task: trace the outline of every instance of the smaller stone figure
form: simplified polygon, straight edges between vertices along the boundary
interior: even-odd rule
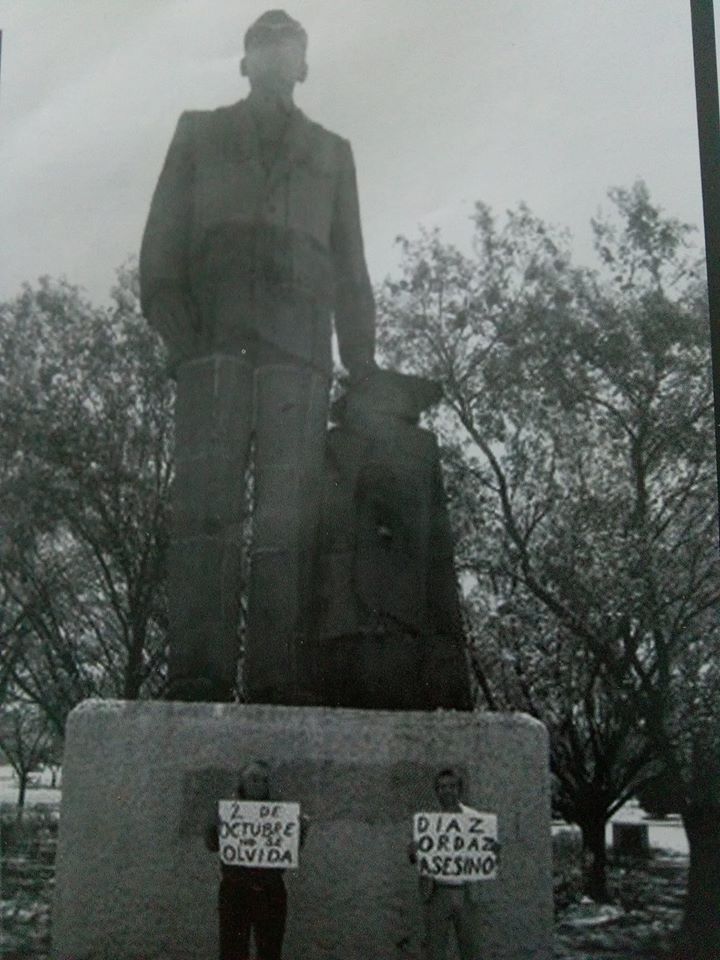
[[[426,960],[446,960],[451,928],[455,930],[460,960],[477,960],[481,955],[481,940],[479,928],[479,883],[452,877],[437,879],[421,875],[419,879],[420,894],[423,904],[425,935],[424,944]],[[433,783],[440,811],[472,814],[477,812],[461,802],[464,787],[462,775],[454,768],[449,767],[439,771]],[[407,849],[411,864],[417,863],[417,845],[412,841]]]
[[[218,902],[220,960],[247,960],[250,956],[250,934],[254,936],[257,960],[281,960],[287,913],[287,897],[283,876],[284,870],[234,866],[222,863]],[[236,795],[241,800],[267,801],[271,799],[271,789],[268,765],[263,760],[253,759],[241,770]],[[217,852],[219,848],[218,824],[214,822],[205,829],[205,842],[209,850]],[[301,817],[300,844],[304,842],[308,821]]]
[[[315,600],[315,677],[309,685],[322,705],[395,710],[472,709],[472,698],[458,589],[453,560],[453,542],[443,486],[439,448],[434,434],[418,426],[421,413],[440,400],[441,386],[423,378],[379,368],[351,386],[332,408],[335,425],[328,435],[326,447],[326,478],[321,517]]]

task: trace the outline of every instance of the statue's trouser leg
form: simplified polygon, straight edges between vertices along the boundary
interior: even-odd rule
[[[216,701],[232,700],[237,668],[237,636],[239,609],[241,544],[245,474],[252,430],[254,369],[245,359],[227,355],[216,355],[184,363],[178,373],[176,408],[176,471],[173,493],[173,521],[168,574],[169,598],[169,697]]]
[[[305,702],[307,694],[303,689],[308,653],[302,650],[306,642],[323,473],[328,397],[328,378],[310,369],[291,365],[269,364],[257,368],[255,400],[255,506],[249,592],[249,621],[243,674],[246,696],[251,702],[288,703]]]
[[[170,628],[169,696],[179,699],[232,700],[236,676],[244,484],[251,438],[255,433],[255,503],[244,680],[248,699],[255,702],[292,703],[301,699],[297,684],[299,656],[305,635],[322,480],[328,392],[327,378],[311,369],[285,364],[253,365],[233,355],[216,355],[184,364],[179,370],[176,407],[176,475],[173,493],[173,530],[168,572]]]

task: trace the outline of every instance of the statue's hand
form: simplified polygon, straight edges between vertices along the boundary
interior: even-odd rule
[[[149,321],[152,327],[159,333],[165,344],[168,351],[168,366],[173,375],[180,364],[196,355],[199,323],[195,308],[186,296],[176,290],[163,290],[154,297],[151,305]]]

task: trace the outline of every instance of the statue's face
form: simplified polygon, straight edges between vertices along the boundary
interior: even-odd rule
[[[305,56],[305,44],[295,37],[281,37],[271,42],[252,46],[246,53],[241,64],[241,72],[248,77],[251,86],[272,91],[282,92],[292,88],[295,83],[304,81],[307,71]]]

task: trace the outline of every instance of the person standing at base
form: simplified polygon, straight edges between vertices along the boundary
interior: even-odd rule
[[[481,960],[481,949],[478,921],[479,883],[452,877],[439,879],[420,875],[419,882],[425,928],[424,949],[425,960],[446,960],[451,929],[455,932],[461,960]],[[464,787],[462,775],[454,768],[449,767],[439,771],[433,783],[441,812],[472,813],[477,812],[461,802]],[[412,840],[408,849],[409,861],[415,865],[417,861],[417,844]]]
[[[250,936],[254,936],[257,960],[281,960],[287,913],[287,898],[282,869],[242,867],[222,863],[218,902],[219,934],[219,960],[250,960]],[[272,799],[268,764],[261,760],[253,758],[241,770],[236,795],[238,800],[266,801]],[[205,840],[207,848],[215,853],[220,849],[217,822],[206,827]],[[304,843],[307,821],[301,817],[300,844]]]

